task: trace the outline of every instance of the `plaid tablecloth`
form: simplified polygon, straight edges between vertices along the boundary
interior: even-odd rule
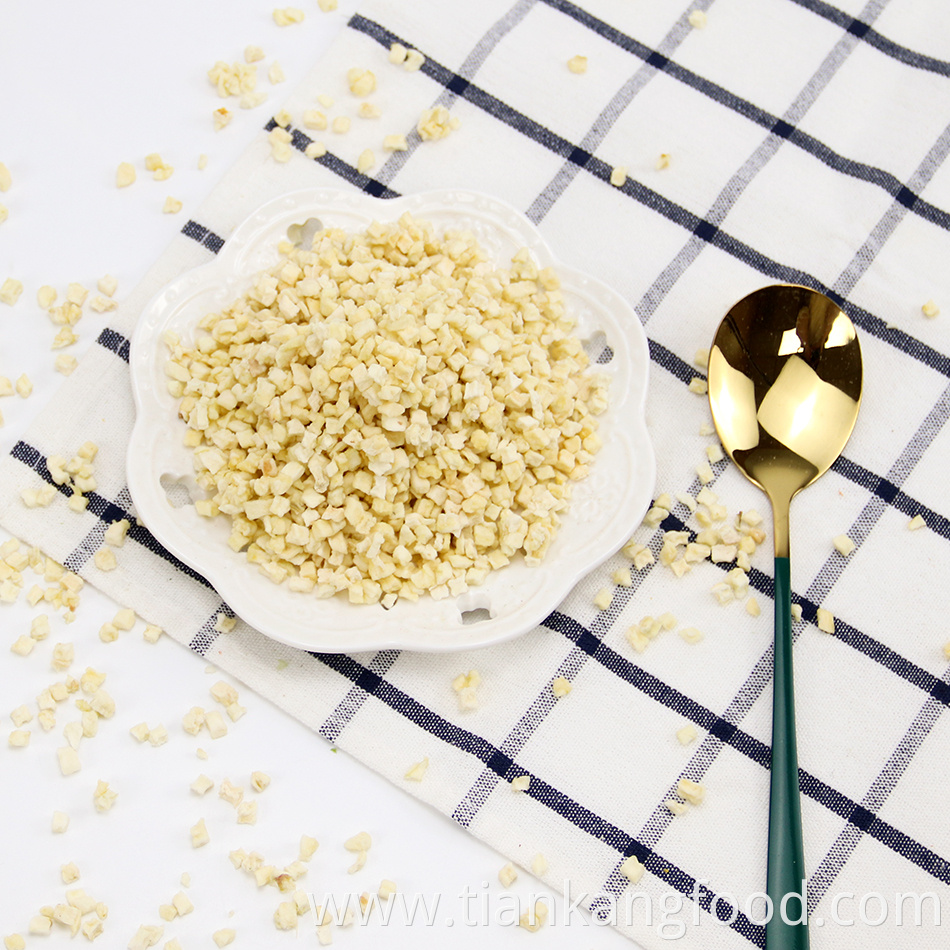
[[[691,948],[763,946],[764,933],[747,898],[764,888],[771,680],[771,557],[766,546],[756,555],[749,578],[763,615],[716,603],[709,590],[723,572],[707,562],[680,580],[658,564],[639,570],[603,612],[592,601],[623,556],[588,576],[538,629],[513,643],[464,655],[310,655],[275,644],[241,623],[228,635],[217,634],[218,595],[134,524],[115,571],[105,574],[91,564],[109,522],[135,515],[124,482],[125,447],[133,417],[127,363],[130,335],[141,308],[164,282],[216,254],[236,224],[266,199],[309,185],[338,185],[382,197],[457,185],[499,196],[525,211],[562,259],[609,282],[631,301],[648,334],[653,364],[647,415],[658,458],[658,491],[697,493],[696,466],[706,458],[708,406],[686,386],[702,372],[693,362],[729,305],[759,285],[786,280],[818,288],[840,302],[859,328],[866,366],[863,412],[843,458],[792,507],[792,596],[802,609],[795,649],[808,894],[813,947],[945,947],[932,905],[950,899],[950,825],[946,818],[950,675],[945,654],[949,523],[944,513],[950,405],[950,170],[950,7],[936,1],[708,0],[680,5],[639,0],[483,0],[479,3],[369,0],[289,102],[295,152],[289,164],[272,161],[266,128],[123,306],[33,430],[0,462],[0,522],[220,665],[330,739],[526,867],[539,852],[547,858],[546,880],[608,916],[615,901],[618,926],[649,949],[674,938]],[[98,442],[97,489],[82,516],[67,509],[65,492],[46,510],[23,507],[19,492],[50,480],[46,457],[72,454],[86,438]],[[376,71],[381,119],[356,121],[347,135],[307,132],[300,118],[321,93],[350,109],[345,73],[354,64]],[[631,623],[668,611],[706,634],[695,646],[667,633],[638,655],[624,637]],[[712,488],[731,512],[767,504],[733,467],[720,460]],[[442,142],[420,142],[414,130],[421,111],[437,104],[449,108],[461,126]],[[410,146],[361,175],[356,156],[391,132],[407,132]],[[665,807],[682,776],[704,783],[707,800],[678,818]],[[461,712],[450,682],[471,667],[482,675],[479,709]],[[630,529],[657,552],[664,529],[699,527],[680,502],[658,529]],[[388,63],[388,49],[397,40],[427,57],[416,73]],[[921,927],[896,917],[900,893],[926,894]],[[432,764],[423,783],[406,782],[405,770],[426,755]],[[635,886],[618,869],[631,854],[647,867]],[[836,616],[832,636],[814,625],[819,605]],[[698,741],[682,747],[674,733],[689,722],[698,728]],[[573,683],[571,695],[555,700],[550,683],[559,675]],[[858,545],[846,559],[831,544],[841,533]],[[329,147],[319,160],[303,155],[312,136]],[[947,314],[927,319],[920,307],[931,298]],[[566,68],[576,54],[588,57],[585,74]],[[508,782],[526,773],[530,788],[515,794]],[[615,166],[627,167],[624,185],[609,183]],[[917,514],[926,528],[906,530]]]

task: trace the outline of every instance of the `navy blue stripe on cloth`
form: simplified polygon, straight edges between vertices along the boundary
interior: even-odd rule
[[[648,343],[651,360],[656,363],[684,383],[689,384],[694,377],[705,378],[705,374],[684,361],[674,353],[652,339],[648,339]]]
[[[212,589],[210,583],[197,572],[179,560],[164,548],[144,526],[140,525],[134,513],[94,492],[84,494],[88,501],[86,511],[96,516],[99,520],[108,525],[123,519],[130,522],[126,537],[136,542],[164,560],[170,565],[198,582],[207,588]],[[18,441],[11,450],[11,456],[30,468],[67,498],[72,496],[73,492],[69,486],[55,484],[47,466],[46,457],[37,449],[22,441]]]
[[[226,617],[234,618],[234,614],[230,607],[222,601],[220,606],[203,622],[189,643],[189,648],[203,657],[220,634],[217,628],[219,616],[223,613]]]
[[[831,466],[832,470],[876,495],[888,504],[912,518],[917,515],[923,516],[928,528],[943,537],[950,540],[950,521],[944,516],[934,511],[908,495],[891,482],[848,459],[842,456]]]
[[[96,340],[98,344],[120,356],[125,362],[129,362],[130,348],[130,341],[116,331],[109,328],[105,328],[100,333]]]
[[[212,232],[207,228],[190,219],[183,227],[181,232],[183,235],[191,238],[215,254],[217,254],[224,245],[224,239]]]
[[[798,5],[845,29],[878,51],[908,66],[946,76],[950,76],[950,63],[920,53],[900,45],[883,36],[867,24],[821,0],[790,0]]]
[[[509,757],[482,737],[451,723],[349,656],[338,654],[310,653],[314,658],[341,675],[397,713],[435,737],[476,758],[506,781],[527,774],[532,779],[525,793],[575,826],[601,841],[625,857],[633,855],[662,880],[683,894],[691,895],[696,882],[694,878],[622,830],[519,766]],[[740,913],[731,927],[758,946],[764,946],[764,929],[754,924]],[[708,912],[715,894],[708,891],[709,898],[704,907]]]
[[[625,184],[613,190],[628,196],[715,247],[775,281],[805,285],[824,293],[841,306],[859,328],[912,357],[950,379],[950,358],[843,298],[810,273],[775,261],[714,225],[632,178],[628,178]],[[604,182],[609,182],[612,166],[583,150],[469,82],[460,94],[462,98],[561,157],[573,162]],[[400,38],[380,25],[355,14],[348,24],[387,47],[394,41],[412,47],[412,42]],[[457,75],[428,58],[422,67],[423,72],[446,87]]]
[[[361,172],[328,151],[325,154],[313,160],[369,195],[386,199],[398,197],[399,193],[394,191],[379,181]],[[302,154],[314,140],[300,130],[288,125],[287,130],[291,137],[291,145]],[[264,131],[270,132],[279,124],[272,118],[264,125]]]
[[[564,14],[620,48],[726,108],[783,138],[835,170],[883,189],[893,197],[903,195],[911,201],[907,205],[911,210],[940,227],[950,230],[950,214],[923,200],[913,193],[894,175],[882,169],[850,159],[835,152],[824,143],[776,116],[675,62],[666,56],[620,31],[567,0],[541,0],[546,4]]]

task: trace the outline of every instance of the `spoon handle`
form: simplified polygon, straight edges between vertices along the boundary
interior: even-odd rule
[[[794,705],[790,585],[790,566],[788,557],[775,557],[775,592],[773,712],[767,871],[767,893],[772,902],[772,917],[766,925],[766,950],[808,950],[809,942],[804,894],[804,865]]]

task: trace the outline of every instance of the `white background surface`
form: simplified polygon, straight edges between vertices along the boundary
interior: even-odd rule
[[[30,916],[65,899],[59,865],[73,860],[81,870],[79,885],[110,907],[100,947],[124,947],[141,923],[161,924],[157,909],[178,891],[181,872],[191,872],[194,914],[167,925],[160,944],[177,935],[185,949],[213,946],[209,934],[223,926],[237,929],[236,947],[318,946],[309,914],[295,935],[276,932],[270,918],[281,896],[232,868],[226,853],[234,847],[257,850],[279,867],[294,859],[300,834],[314,834],[322,844],[301,887],[315,893],[374,890],[385,876],[408,894],[441,895],[435,926],[391,924],[383,933],[336,932],[335,945],[371,940],[374,947],[484,947],[617,948],[633,946],[611,930],[590,925],[582,915],[537,935],[498,925],[463,927],[458,896],[466,885],[488,895],[490,917],[503,907],[497,873],[504,860],[441,816],[401,792],[238,684],[247,713],[221,740],[190,737],[181,730],[181,716],[191,705],[214,706],[207,689],[220,677],[206,671],[206,662],[166,637],[153,647],[141,640],[142,621],[115,644],[102,644],[96,632],[118,607],[87,585],[76,622],[68,626],[51,610],[52,635],[24,659],[7,651],[42,607],[0,605],[0,935],[25,931]],[[112,1],[87,4],[56,2],[4,4],[0,89],[0,158],[11,170],[15,184],[0,200],[9,207],[10,219],[0,226],[0,284],[9,275],[24,281],[24,295],[13,309],[0,305],[0,374],[15,378],[26,371],[36,386],[30,399],[1,399],[0,451],[8,452],[61,382],[49,346],[56,329],[35,303],[38,286],[51,283],[63,298],[67,283],[76,280],[92,290],[105,272],[119,278],[119,299],[131,289],[345,22],[355,5],[342,0],[339,12],[323,15],[313,0],[302,0],[307,20],[300,26],[276,28],[269,5],[248,0],[168,0],[159,6]],[[65,723],[79,718],[71,699],[58,707],[56,728],[45,734],[33,719],[28,749],[8,749],[9,712],[61,678],[49,665],[56,642],[75,643],[74,676],[90,665],[105,672],[118,713],[80,746],[82,772],[63,779],[55,760]],[[214,133],[210,113],[221,104],[205,75],[216,59],[236,61],[249,42],[264,47],[259,85],[270,101],[252,112],[239,109],[228,129]],[[231,806],[217,797],[217,785],[226,776],[260,802],[257,826],[238,826]],[[362,829],[375,838],[366,869],[351,877],[342,841]],[[160,748],[137,744],[127,730],[142,721],[167,726],[171,739]],[[87,310],[73,355],[87,349],[108,319]],[[119,797],[111,813],[97,814],[91,800],[97,779],[107,780]],[[170,181],[154,182],[144,168],[144,155],[156,151],[176,169]],[[523,870],[511,891],[522,898],[550,893]],[[113,184],[119,161],[136,164],[138,184],[120,191]],[[198,851],[190,848],[188,828],[204,816],[212,842]],[[204,799],[189,792],[189,784],[203,771],[217,784]],[[28,946],[65,946],[69,933],[57,926],[51,938],[28,937]],[[249,791],[249,774],[259,768],[274,780],[261,796]],[[265,70],[274,58],[282,64],[288,83],[270,89]],[[49,821],[55,808],[72,816],[66,835],[52,835]],[[169,193],[185,203],[178,216],[160,213]],[[209,154],[207,170],[196,170],[201,152]],[[199,745],[210,753],[207,763],[195,757]],[[26,590],[39,579],[26,570]]]

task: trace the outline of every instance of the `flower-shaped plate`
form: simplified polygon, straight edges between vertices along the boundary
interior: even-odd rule
[[[618,551],[647,510],[654,489],[655,461],[644,418],[649,362],[648,344],[640,322],[625,300],[604,284],[556,260],[536,229],[518,211],[491,197],[459,190],[441,190],[388,200],[325,189],[312,189],[283,196],[264,205],[237,227],[213,261],[172,280],[145,308],[132,339],[130,362],[137,417],[128,451],[128,484],[140,519],[168,550],[207,579],[238,616],[270,638],[315,652],[350,652],[395,648],[429,651],[465,650],[511,639],[537,626],[563,599],[578,580]],[[316,224],[360,231],[374,220],[392,221],[407,211],[441,230],[470,229],[499,266],[507,266],[516,250],[527,246],[541,266],[554,266],[561,279],[565,306],[576,320],[575,334],[583,341],[596,370],[609,375],[609,407],[599,418],[603,447],[596,455],[587,477],[573,484],[573,498],[555,539],[540,566],[528,567],[519,559],[490,575],[484,584],[461,595],[437,601],[425,595],[414,603],[400,599],[392,608],[350,604],[342,594],[326,600],[273,583],[226,544],[231,520],[225,516],[209,519],[197,515],[193,501],[205,496],[194,479],[193,452],[182,444],[186,425],[178,416],[178,400],[167,391],[165,332],[171,331],[193,344],[201,316],[224,308],[250,288],[256,275],[279,262],[278,242]]]

